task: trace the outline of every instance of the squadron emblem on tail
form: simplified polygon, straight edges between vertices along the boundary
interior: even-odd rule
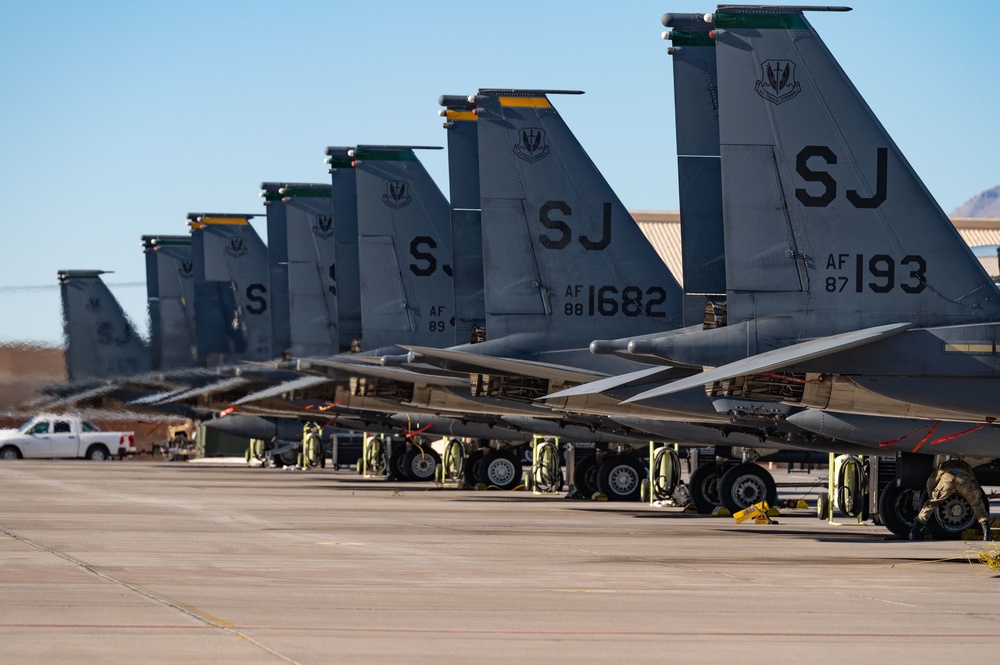
[[[548,155],[549,151],[549,147],[546,142],[544,130],[538,128],[522,128],[519,133],[520,142],[514,147],[514,151],[517,156],[528,163],[533,163],[542,159]]]
[[[386,184],[386,191],[382,198],[383,203],[393,209],[397,210],[406,206],[411,203],[412,197],[409,192],[409,184],[405,181],[397,180],[399,181],[388,181]]]
[[[761,64],[762,78],[756,82],[756,92],[762,97],[775,104],[780,104],[793,98],[800,92],[800,85],[795,79],[795,63],[785,60],[766,60]]]

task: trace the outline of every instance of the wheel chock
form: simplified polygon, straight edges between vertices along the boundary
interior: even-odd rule
[[[768,505],[766,501],[762,501],[732,515],[738,524],[752,519],[755,524],[777,524],[770,519],[772,508]]]
[[[716,506],[713,510],[711,514],[713,516],[719,517],[720,516],[731,516],[732,514],[728,509],[723,506]]]
[[[690,504],[685,506],[682,512],[685,514],[698,514],[698,508],[694,504]]]
[[[780,517],[781,515],[780,510],[776,507],[769,507],[766,512],[767,517]]]
[[[473,489],[477,491],[483,491],[488,489],[487,485],[484,483],[480,482],[475,485]]]
[[[608,501],[607,495],[601,492],[597,492],[592,495],[591,499],[595,501]]]

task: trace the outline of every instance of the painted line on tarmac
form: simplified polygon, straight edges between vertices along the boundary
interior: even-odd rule
[[[105,573],[91,564],[17,534],[4,527],[0,527],[0,531],[13,539],[60,558],[86,571],[107,582],[131,591],[156,603],[168,607],[201,623],[207,628],[215,628],[245,640],[271,655],[293,665],[302,665],[298,662],[257,641],[230,623],[196,608],[143,588]]]
[[[742,638],[765,637],[796,638],[842,638],[844,633],[753,632],[711,631],[564,631],[412,628],[360,627],[356,628],[292,626],[245,626],[231,626],[230,632],[241,631],[252,631],[282,633],[309,632],[314,633],[318,632],[347,634],[368,633],[430,634],[457,635],[545,637],[553,636],[656,637],[731,637]],[[96,624],[0,623],[0,628],[23,629],[101,629],[130,631],[147,630],[208,630],[218,627],[208,624],[197,626],[135,625],[128,626]],[[996,639],[996,633],[852,633],[851,637],[866,638],[904,639],[930,638],[935,639],[947,638]],[[279,654],[273,654],[289,662],[295,662]]]

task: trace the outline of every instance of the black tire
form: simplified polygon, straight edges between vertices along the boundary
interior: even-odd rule
[[[725,472],[719,480],[719,496],[722,504],[733,514],[765,500],[769,506],[775,506],[777,495],[775,481],[769,472],[756,464],[747,462],[739,464]]]
[[[509,490],[513,489],[522,483],[523,469],[519,456],[510,449],[489,451],[480,461],[478,469],[479,482],[483,483],[488,487],[503,490]]]
[[[406,466],[406,455],[401,447],[393,446],[390,450],[389,468],[390,474],[394,480],[410,480]]]
[[[921,496],[922,492],[916,489],[898,487],[895,481],[890,481],[882,490],[879,499],[879,514],[881,522],[891,532],[901,538],[908,538],[910,531],[922,504]]]
[[[86,459],[94,461],[107,461],[111,459],[111,456],[107,448],[102,444],[95,444],[89,448],[86,454]]]
[[[272,457],[272,459],[283,466],[297,466],[299,459],[299,452],[294,448],[290,448],[279,454]]]
[[[480,482],[479,469],[479,465],[487,452],[482,449],[478,449],[471,452],[466,458],[463,467],[464,482],[469,485],[474,486]]]
[[[828,493],[824,492],[817,496],[817,518],[820,520],[825,521],[829,519],[830,515],[830,502]]]
[[[940,506],[935,509],[927,524],[927,529],[936,540],[954,540],[961,539],[964,530],[979,528],[978,521],[971,506],[962,496],[955,494],[950,497]],[[980,489],[983,502],[987,509],[989,504],[984,492]]]
[[[599,490],[606,495],[609,501],[640,501],[642,482],[647,477],[647,472],[634,456],[621,454],[611,454],[605,456],[597,471],[597,482]]]
[[[575,490],[588,499],[598,492],[597,476],[598,466],[597,454],[591,454],[583,457],[576,464],[574,468],[574,480],[573,482]]]
[[[16,447],[12,446],[4,446],[0,451],[0,460],[5,460],[3,461],[21,459],[21,453]]]
[[[697,467],[692,473],[688,484],[692,500],[699,513],[710,514],[717,506],[721,505],[719,495],[719,477],[717,464],[713,461]]]
[[[440,465],[440,456],[429,446],[424,446],[423,450],[413,445],[403,456],[403,470],[407,478],[412,481],[418,482],[434,480],[437,469]]]

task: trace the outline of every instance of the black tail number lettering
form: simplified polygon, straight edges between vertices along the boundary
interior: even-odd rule
[[[812,194],[805,188],[795,188],[795,197],[806,207],[827,207],[836,199],[838,182],[830,172],[812,169],[808,163],[814,158],[821,159],[828,165],[838,165],[838,156],[827,146],[806,146],[796,156],[796,172],[806,183],[820,183],[825,188],[820,193]],[[876,162],[875,193],[869,197],[862,196],[857,190],[847,190],[845,195],[848,201],[857,209],[874,209],[882,205],[887,200],[888,158],[888,149],[880,146],[876,151]]]
[[[423,245],[431,249],[436,249],[438,245],[434,239],[428,236],[417,236],[410,242],[410,253],[413,258],[418,261],[424,261],[427,265],[410,264],[409,268],[414,275],[426,277],[432,275],[436,270],[437,264],[435,256],[430,252],[421,250]]]

